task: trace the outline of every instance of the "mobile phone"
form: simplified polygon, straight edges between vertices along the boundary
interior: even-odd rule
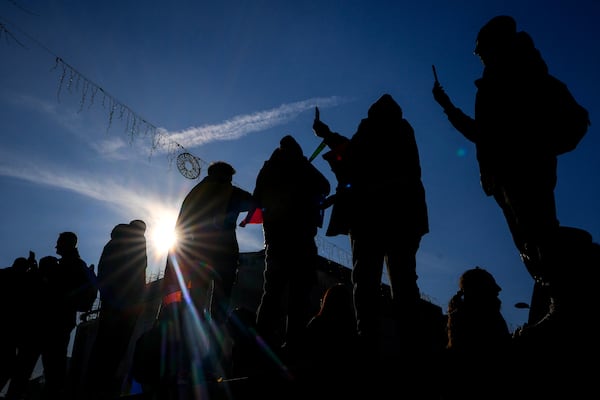
[[[435,83],[439,83],[437,74],[436,70],[435,65],[432,64],[432,69],[435,82]]]

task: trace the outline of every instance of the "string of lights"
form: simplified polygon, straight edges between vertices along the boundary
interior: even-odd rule
[[[91,79],[87,77],[77,69],[29,34],[17,28],[21,33],[38,46],[53,56],[55,63],[52,69],[60,71],[57,90],[57,101],[59,102],[64,89],[70,94],[77,93],[80,97],[79,111],[91,108],[99,101],[102,108],[107,110],[108,116],[107,132],[111,127],[116,119],[123,122],[125,126],[125,131],[132,143],[137,136],[151,137],[151,155],[155,150],[165,150],[170,165],[177,159],[177,166],[182,175],[190,179],[195,179],[200,175],[200,171],[210,164],[198,156],[192,154],[182,145],[168,136],[166,130],[158,127]],[[321,236],[317,236],[316,241],[321,255],[344,266],[348,267],[352,265],[350,253],[333,244]],[[0,39],[5,35],[7,40],[12,40],[20,46],[27,48],[2,22],[0,17]]]
[[[137,136],[151,137],[150,156],[158,149],[166,151],[168,161],[170,166],[178,155],[185,154],[187,163],[179,167],[182,174],[187,177],[181,168],[186,168],[196,167],[199,175],[200,167],[204,167],[209,164],[200,157],[193,155],[182,145],[168,136],[166,130],[158,127],[98,84],[86,76],[38,40],[21,29],[15,28],[27,39],[54,57],[55,63],[52,69],[60,72],[57,90],[57,99],[59,103],[64,89],[72,94],[77,92],[80,96],[80,106],[79,111],[83,110],[85,106],[89,109],[96,103],[97,98],[101,97],[100,101],[102,108],[107,110],[108,116],[107,132],[111,128],[116,118],[124,123],[125,131],[129,136],[131,144]],[[22,47],[27,48],[5,24],[0,21],[0,39],[4,34],[7,42],[13,41]],[[189,163],[198,164],[191,167]]]

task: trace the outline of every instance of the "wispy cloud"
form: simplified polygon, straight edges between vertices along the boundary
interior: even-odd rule
[[[170,131],[160,127],[162,137],[159,141],[165,146],[159,146],[159,149],[168,150],[173,147],[169,145],[175,143],[187,148],[193,148],[213,141],[234,140],[252,133],[269,129],[286,123],[295,118],[301,113],[317,106],[325,108],[338,105],[349,100],[335,96],[324,98],[313,98],[297,102],[282,105],[276,108],[257,112],[247,115],[240,115],[219,124],[193,127],[180,131]]]
[[[4,162],[0,164],[0,175],[24,180],[32,183],[66,190],[102,202],[126,215],[137,215],[150,225],[166,213],[174,213],[179,207],[178,200],[161,198],[143,187],[137,187],[109,178],[63,170],[60,166],[47,165],[42,168],[38,165],[11,162],[7,157],[2,157]],[[169,131],[163,128],[158,128],[160,139],[159,145],[154,151],[170,152],[178,145],[191,148],[215,141],[234,140],[252,133],[258,132],[282,125],[292,120],[302,113],[315,107],[326,108],[341,104],[350,100],[333,96],[324,98],[314,98],[287,104],[271,109],[234,117],[219,124],[192,127],[181,131]],[[20,104],[51,117],[72,132],[81,135],[80,115],[69,117],[69,112],[60,112],[59,107],[48,102],[40,101],[30,97],[20,97]],[[115,137],[93,143],[90,141],[92,147],[105,158],[122,159],[121,153],[128,145],[123,138]],[[251,251],[263,247],[262,229],[242,229],[237,233],[241,250]]]
[[[121,160],[127,159],[128,155],[126,151],[130,151],[129,148],[130,147],[123,139],[119,137],[120,138],[112,138],[98,142],[92,143],[91,146],[100,154],[106,159]]]
[[[151,226],[165,216],[169,216],[175,219],[178,213],[181,199],[165,198],[164,193],[160,195],[149,190],[144,186],[135,186],[105,178],[101,178],[96,175],[90,176],[83,174],[76,174],[48,166],[40,168],[31,164],[17,167],[12,164],[0,164],[0,176],[15,178],[37,184],[69,191],[98,201],[106,204],[124,215],[135,215],[145,220]],[[262,236],[258,237],[252,232],[243,232],[240,238],[240,247],[260,247],[262,243]]]
[[[333,107],[349,100],[335,96],[330,97],[314,98],[287,104],[271,109],[234,117],[219,124],[199,126],[172,132],[160,127],[164,135],[166,150],[173,149],[173,143],[189,148],[220,140],[234,140],[251,133],[264,130],[287,123],[301,113],[317,106],[322,108]],[[119,206],[126,204],[137,210],[148,208],[148,195],[137,190],[132,190],[130,186],[116,183],[108,178],[100,182],[97,175],[92,176],[73,175],[50,165],[43,168],[37,166],[11,162],[4,157],[4,163],[0,164],[0,175],[18,178],[35,183],[66,189],[97,200],[112,203]],[[54,118],[73,131],[78,131],[73,125],[73,121],[57,111],[56,105],[30,97],[22,96],[13,100]],[[105,157],[121,160],[120,151],[128,145],[122,138],[110,138],[93,144],[94,149]]]
[[[69,132],[79,136],[85,135],[85,130],[82,129],[85,121],[81,112],[74,112],[73,108],[59,103],[45,100],[41,98],[21,93],[22,94],[11,94],[11,96],[5,96],[4,100],[14,105],[28,109],[45,116],[56,122],[67,129]]]
[[[83,196],[113,205],[122,209],[133,210],[137,213],[149,214],[160,200],[151,193],[144,192],[143,188],[135,187],[104,178],[100,178],[96,175],[90,176],[83,174],[76,174],[47,166],[42,169],[38,166],[23,164],[19,166],[12,164],[0,164],[0,175],[24,180],[36,184],[67,190]]]
[[[171,131],[167,128],[148,126],[140,120],[132,123],[139,127],[155,129],[152,146],[137,142],[145,151],[166,153],[176,151],[181,146],[189,149],[216,141],[234,140],[249,134],[262,131],[288,123],[300,114],[317,106],[321,108],[335,107],[351,100],[337,96],[312,98],[282,105],[275,108],[256,112],[246,115],[239,115],[218,124],[210,124],[193,127],[178,131]],[[12,98],[12,102],[35,110],[53,119],[73,133],[80,136],[85,134],[81,124],[81,109],[74,113],[71,106],[61,111],[59,105],[28,96],[21,95]],[[100,141],[91,145],[99,153],[110,159],[122,159],[121,150],[127,146],[127,141],[120,137]],[[137,115],[131,110],[130,118],[136,121]],[[145,135],[148,131],[140,128],[139,135]],[[135,131],[128,130],[128,134],[136,136]],[[135,138],[130,136],[127,140],[131,143]],[[107,125],[112,123],[107,120]]]

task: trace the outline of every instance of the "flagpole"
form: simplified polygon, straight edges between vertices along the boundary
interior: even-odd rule
[[[326,144],[325,140],[323,140],[315,150],[312,154],[309,159],[309,162],[312,162],[323,149],[325,148]]]

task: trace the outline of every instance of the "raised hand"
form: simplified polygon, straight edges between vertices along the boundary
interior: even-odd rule
[[[437,80],[434,84],[432,91],[433,96],[437,103],[441,105],[444,110],[452,109],[454,106],[452,102],[441,85]]]
[[[318,119],[315,119],[315,120],[312,127],[314,132],[316,136],[323,138],[328,135],[332,133],[331,132],[328,126],[324,123]]]

